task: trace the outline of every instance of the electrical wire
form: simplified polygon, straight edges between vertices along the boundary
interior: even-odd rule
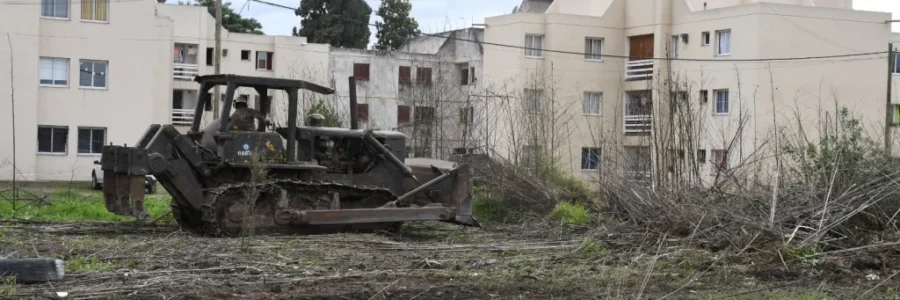
[[[847,54],[798,57],[772,58],[749,59],[707,58],[682,58],[660,57],[634,57],[623,55],[605,54],[601,54],[601,57],[607,57],[625,59],[653,60],[662,61],[679,61],[702,62],[768,62],[783,61],[812,60],[834,58],[856,57],[883,54],[887,54],[888,51]],[[458,41],[478,43],[477,44],[525,50],[532,49],[522,46],[496,43],[459,38],[453,37],[449,35],[446,36],[435,34],[420,33],[420,36],[435,37]],[[585,56],[589,53],[582,52],[547,49],[535,49],[543,52]],[[371,27],[377,27],[377,25],[370,23],[348,18],[341,16],[330,16],[346,21],[360,24],[364,24]],[[278,4],[260,0],[248,0],[290,10],[296,12],[297,9]]]

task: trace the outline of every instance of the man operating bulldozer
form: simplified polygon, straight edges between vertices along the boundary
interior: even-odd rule
[[[235,109],[234,113],[230,117],[230,122],[229,126],[236,131],[256,131],[257,127],[254,121],[259,120],[261,126],[265,126],[269,123],[266,120],[266,116],[257,110],[249,107],[245,97],[241,97],[236,99],[233,105]]]

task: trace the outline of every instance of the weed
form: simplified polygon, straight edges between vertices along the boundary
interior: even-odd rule
[[[589,215],[587,210],[584,205],[579,204],[575,204],[567,202],[563,202],[558,204],[551,213],[551,216],[558,219],[562,222],[577,225],[583,225],[589,222]]]
[[[784,248],[785,259],[795,260],[800,262],[813,264],[813,265],[817,264],[819,260],[815,258],[820,252],[818,246],[814,245],[807,246],[803,246],[785,245]]]
[[[101,261],[95,257],[87,258],[83,256],[78,256],[67,261],[67,272],[76,273],[89,272],[93,271],[100,272],[112,271],[116,267],[113,263]]]
[[[504,223],[511,219],[509,208],[505,206],[503,202],[492,198],[490,194],[482,187],[476,186],[474,189],[473,210],[473,214],[478,219]]]
[[[587,259],[597,259],[605,257],[610,254],[610,250],[605,247],[601,242],[596,242],[587,237],[586,236],[577,249],[577,252],[583,257]]]
[[[16,277],[14,275],[10,276],[7,276],[3,279],[2,286],[0,286],[0,295],[8,295],[15,294],[17,289]]]

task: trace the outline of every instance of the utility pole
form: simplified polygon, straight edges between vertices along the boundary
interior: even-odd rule
[[[222,52],[221,45],[222,14],[222,0],[216,0],[215,7],[215,14],[216,24],[215,33],[214,74],[219,75],[221,70],[220,68],[221,56]],[[218,85],[216,85],[214,89],[213,114],[214,119],[218,119],[220,98],[221,98]]]
[[[888,60],[887,85],[886,108],[886,119],[884,137],[884,151],[889,158],[891,154],[891,129],[893,120],[892,101],[892,80],[894,63],[893,42],[889,43]]]

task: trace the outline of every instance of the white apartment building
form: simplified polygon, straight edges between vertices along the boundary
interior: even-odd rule
[[[117,145],[134,143],[150,124],[172,124],[185,131],[193,119],[199,85],[191,80],[195,75],[214,74],[215,21],[205,7],[160,3],[150,0],[126,1],[87,0],[49,0],[22,5],[0,4],[0,24],[8,36],[8,42],[0,46],[0,95],[0,110],[8,114],[0,128],[0,140],[10,141],[0,148],[0,180],[10,180],[16,173],[17,179],[45,181],[90,180],[94,161],[99,159],[102,145],[112,143]],[[337,95],[323,97],[310,92],[301,93],[303,109],[321,99],[344,111],[349,107],[346,77],[357,75],[361,113],[366,128],[400,129],[409,124],[430,124],[428,134],[436,138],[421,142],[417,153],[434,155],[467,146],[468,136],[450,134],[459,122],[424,122],[428,114],[415,114],[416,105],[435,110],[434,105],[401,97],[403,76],[415,76],[423,82],[408,82],[422,93],[436,94],[432,82],[451,83],[443,78],[445,61],[417,46],[418,53],[380,53],[373,51],[332,49],[329,45],[308,43],[305,37],[271,36],[222,31],[221,73],[299,79],[337,88]],[[273,103],[271,120],[286,121],[285,95],[270,91]],[[472,78],[481,77],[479,52],[468,60],[453,56],[453,62],[473,62]],[[260,97],[251,89],[240,89],[235,97],[246,97],[252,107]],[[371,75],[364,79],[355,72],[354,64],[370,64]],[[445,103],[452,99],[446,89],[436,103]],[[427,66],[434,68],[429,79],[418,69]],[[203,123],[211,122],[213,114],[212,110],[204,113]],[[442,43],[436,50],[447,51],[454,43]],[[454,91],[467,91],[470,87],[456,84]],[[349,126],[349,114],[345,114],[344,128]],[[443,106],[430,115],[443,114]],[[455,97],[469,93],[457,92]],[[218,91],[224,96],[224,87]]]
[[[608,174],[619,174],[642,180],[672,176],[677,168],[706,182],[724,173],[765,167],[774,144],[773,136],[777,128],[793,128],[815,141],[819,126],[834,119],[836,107],[845,107],[862,118],[865,127],[878,141],[885,127],[887,44],[892,39],[888,13],[852,10],[852,0],[744,0],[722,1],[682,0],[526,0],[510,14],[486,18],[484,61],[485,89],[496,97],[488,98],[488,114],[502,120],[489,141],[502,155],[521,160],[536,152],[557,158],[564,166],[587,181]],[[774,58],[798,58],[836,55],[860,55],[849,57],[765,61]],[[539,122],[524,122],[522,116],[539,115]],[[525,49],[495,46],[491,44],[523,45]],[[892,102],[900,104],[895,92]],[[553,125],[533,127],[534,123]]]

